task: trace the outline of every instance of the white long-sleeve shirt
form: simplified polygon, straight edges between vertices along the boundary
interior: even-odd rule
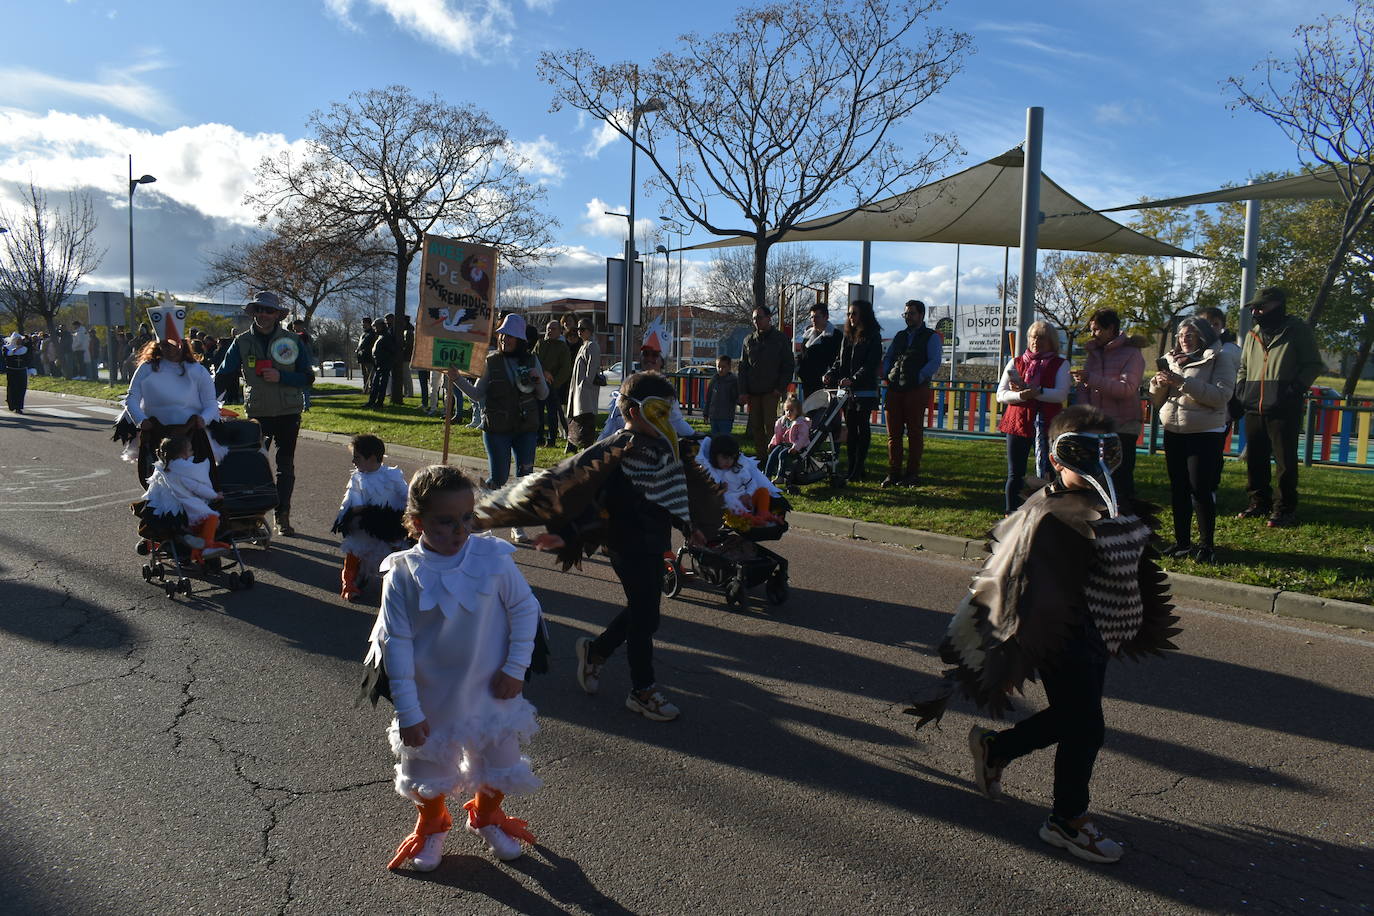
[[[216,399],[213,380],[208,371],[198,362],[177,363],[162,359],[157,370],[153,370],[153,362],[145,362],[137,368],[131,380],[125,406],[133,422],[139,425],[150,416],[164,425],[180,425],[199,415],[206,424],[217,421],[219,417],[219,406]]]
[[[379,651],[385,663],[398,725],[404,727],[428,720],[433,744],[466,743],[496,736],[476,733],[483,729],[501,730],[524,714],[523,700],[498,700],[492,695],[491,680],[498,670],[519,680],[530,664],[540,613],[539,604],[511,557],[515,546],[492,537],[470,536],[458,553],[450,558],[426,549],[423,544],[391,555],[381,564],[386,577],[369,660]]]
[[[1070,388],[1070,374],[1069,363],[1066,359],[1059,367],[1053,387],[1044,387],[1041,394],[1032,399],[1048,403],[1061,404],[1067,399]],[[999,381],[996,398],[999,403],[1006,404],[1024,403],[1021,392],[1013,390],[1009,385],[1015,371],[1015,358],[1008,362]]]

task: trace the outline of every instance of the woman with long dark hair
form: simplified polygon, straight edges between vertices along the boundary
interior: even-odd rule
[[[865,479],[865,465],[871,439],[870,418],[878,403],[878,380],[882,354],[882,332],[871,302],[856,299],[849,304],[842,340],[836,360],[826,378],[826,382],[849,390],[850,397],[844,408],[845,433],[848,463],[847,480],[860,481]]]
[[[195,459],[214,461],[206,426],[220,417],[211,374],[196,358],[186,340],[175,332],[148,342],[139,354],[125,403],[129,418],[139,431],[138,475],[141,484],[146,487],[155,457],[155,449],[164,438],[180,435],[190,438]]]

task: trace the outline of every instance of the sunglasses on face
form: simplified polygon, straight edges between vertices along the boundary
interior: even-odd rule
[[[250,312],[254,314],[277,314],[278,310],[267,306],[255,305],[251,307]]]

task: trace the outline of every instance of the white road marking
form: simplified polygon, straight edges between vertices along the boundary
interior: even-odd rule
[[[40,414],[57,418],[72,419],[92,419],[89,415],[74,411],[61,408],[42,406],[28,407],[28,412]]]
[[[144,491],[140,488],[100,493],[68,500],[52,500],[0,502],[0,511],[31,511],[37,509],[49,511],[78,512],[116,504],[140,496]],[[104,502],[92,503],[96,499]]]

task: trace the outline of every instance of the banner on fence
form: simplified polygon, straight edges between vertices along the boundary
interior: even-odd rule
[[[950,350],[957,348],[959,356],[997,354],[999,350],[999,337],[1002,326],[1002,308],[1001,304],[983,305],[961,305],[956,310],[943,306],[932,306],[927,309],[926,324],[941,334],[945,341],[946,360]]]
[[[481,376],[492,336],[498,253],[494,248],[426,234],[422,258],[420,294],[412,368],[429,370],[454,368],[466,375]]]

